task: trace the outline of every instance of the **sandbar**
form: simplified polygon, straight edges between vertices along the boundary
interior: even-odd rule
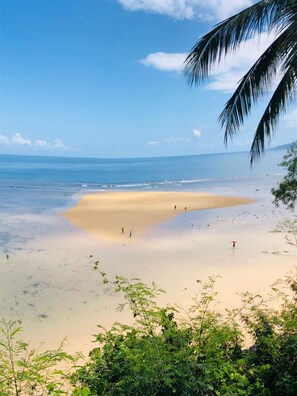
[[[141,192],[137,191],[129,192],[124,192],[114,192],[94,193],[83,196],[76,206],[63,212],[62,216],[67,219],[74,225],[92,234],[101,239],[121,242],[128,238],[140,238],[150,226],[163,222],[181,213],[187,213],[191,211],[219,208],[250,204],[256,201],[247,198],[216,195],[206,193],[188,192]]]

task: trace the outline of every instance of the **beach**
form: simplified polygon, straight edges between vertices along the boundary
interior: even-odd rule
[[[34,348],[48,349],[56,347],[67,336],[64,347],[67,352],[81,351],[86,355],[95,345],[92,336],[98,332],[98,323],[108,328],[116,321],[131,324],[133,319],[128,311],[119,312],[115,309],[124,298],[115,292],[110,284],[103,284],[99,271],[104,271],[111,280],[117,275],[130,279],[137,277],[148,283],[155,282],[167,292],[158,298],[158,304],[178,304],[185,308],[189,307],[198,290],[197,279],[207,280],[208,276],[217,276],[218,308],[223,314],[225,307],[231,308],[240,305],[240,293],[246,291],[267,294],[272,283],[290,273],[296,267],[296,248],[285,241],[285,234],[272,232],[285,217],[294,218],[294,214],[273,205],[271,189],[282,177],[276,164],[284,153],[271,152],[252,173],[248,168],[246,154],[127,160],[71,159],[64,158],[2,157],[0,236],[0,316],[9,320],[21,320],[24,331],[24,338]],[[98,272],[93,269],[95,261],[99,261]],[[237,241],[234,249],[231,241]]]
[[[67,337],[64,347],[67,352],[81,351],[86,354],[94,347],[92,334],[96,334],[98,324],[108,327],[115,321],[130,323],[134,321],[128,311],[116,312],[116,308],[123,296],[118,296],[110,285],[104,285],[98,271],[93,270],[94,262],[99,260],[99,268],[112,280],[117,274],[129,278],[137,277],[148,283],[154,281],[167,292],[158,299],[160,304],[178,304],[185,308],[191,305],[193,296],[198,292],[196,279],[207,280],[208,276],[217,276],[218,309],[224,311],[225,307],[231,308],[240,304],[240,292],[248,290],[255,293],[268,293],[269,287],[275,280],[288,274],[296,265],[296,248],[288,245],[282,234],[271,232],[284,215],[274,209],[267,197],[267,191],[253,192],[254,200],[228,196],[217,200],[215,194],[187,193],[183,198],[198,197],[210,207],[210,195],[218,207],[194,211],[194,203],[189,200],[179,200],[176,195],[172,195],[172,200],[166,198],[168,193],[162,192],[165,201],[157,205],[158,216],[154,217],[150,211],[141,223],[137,223],[145,211],[140,204],[133,225],[136,236],[121,235],[123,217],[115,219],[117,238],[109,232],[102,239],[103,227],[101,223],[99,233],[84,226],[80,228],[65,218],[65,213],[75,213],[84,219],[81,208],[106,200],[108,211],[102,207],[98,212],[103,223],[112,223],[111,206],[115,209],[111,197],[139,197],[147,194],[151,204],[159,194],[130,192],[96,194],[88,194],[72,204],[74,208],[51,215],[15,218],[16,224],[28,222],[39,230],[47,229],[36,234],[31,240],[14,242],[14,250],[10,250],[10,260],[1,262],[1,314],[8,319],[21,319],[24,327],[24,337],[32,346],[44,349],[56,347],[63,338]],[[164,202],[169,206],[165,220],[160,214],[164,209]],[[92,215],[97,227],[96,210],[93,206]],[[182,205],[177,214],[178,205],[188,204],[187,212]],[[237,240],[236,248],[232,248],[232,240]],[[134,200],[130,210],[135,210],[136,204]],[[121,213],[124,208],[121,202]]]
[[[251,204],[255,200],[239,197],[222,196],[204,193],[190,192],[164,192],[123,191],[119,192],[110,192],[86,195],[80,200],[76,206],[62,213],[63,216],[76,226],[93,234],[103,240],[122,242],[126,237],[133,238],[141,237],[149,227],[167,220],[176,215],[193,211],[234,206]]]

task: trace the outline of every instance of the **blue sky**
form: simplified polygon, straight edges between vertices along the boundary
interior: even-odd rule
[[[132,157],[198,154],[224,151],[223,134],[217,121],[218,116],[238,80],[271,40],[265,33],[258,39],[246,43],[236,56],[229,59],[221,66],[215,68],[209,81],[198,87],[190,88],[181,70],[184,57],[200,36],[207,32],[215,23],[251,4],[251,0],[28,0],[1,0],[0,85],[0,152],[14,154],[106,157]],[[263,105],[259,105],[253,112],[241,132],[228,147],[228,151],[248,150]],[[273,141],[273,146],[296,140],[297,110],[293,105],[280,125]]]

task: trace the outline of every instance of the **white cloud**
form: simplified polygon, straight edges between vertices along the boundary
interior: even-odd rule
[[[231,53],[214,66],[210,74],[213,78],[213,81],[205,87],[211,90],[219,90],[227,92],[233,91],[236,87],[239,81],[264,51],[265,51],[275,38],[275,34],[261,33],[254,38],[247,40],[241,44],[236,52]]]
[[[165,143],[176,143],[183,142],[188,140],[188,138],[176,136],[173,136],[169,137],[165,139],[164,140]]]
[[[0,134],[0,144],[6,145],[10,144],[9,138],[5,136]]]
[[[217,90],[227,92],[233,91],[236,87],[238,82],[260,56],[272,42],[276,35],[272,34],[262,33],[253,38],[243,42],[236,52],[229,54],[217,64],[214,64],[210,72],[211,82],[205,86],[210,90]],[[140,61],[143,65],[165,71],[181,72],[184,66],[184,62],[187,55],[186,53],[171,53],[157,52],[150,54],[145,58]]]
[[[132,11],[147,11],[151,12],[170,16],[175,18],[184,19],[189,19],[193,18],[194,14],[193,4],[197,1],[189,0],[117,0],[123,5],[125,9]]]
[[[148,140],[147,145],[154,146],[158,145],[160,142],[158,141],[149,141]]]
[[[14,146],[18,145],[30,147],[35,147],[41,149],[59,150],[62,151],[68,150],[79,151],[81,147],[77,146],[76,148],[72,148],[63,143],[64,142],[60,139],[55,139],[53,143],[46,141],[48,140],[41,139],[37,139],[33,144],[29,139],[25,139],[20,133],[14,133],[10,138],[6,136],[0,134],[0,144],[3,145],[10,145]]]
[[[55,139],[53,146],[55,148],[62,150],[67,150],[70,148],[64,144],[61,139]]]
[[[139,61],[143,64],[143,65],[165,71],[178,71],[178,72],[182,71],[183,65],[185,60],[186,54],[182,53],[173,53],[155,52],[157,53],[152,53],[150,54],[145,58]]]
[[[117,0],[126,10],[133,11],[146,11],[165,15],[179,19],[191,19],[196,18],[212,20],[221,20],[253,4],[253,0]]]
[[[193,137],[196,139],[200,139],[202,134],[200,130],[196,128],[193,130]]]
[[[148,141],[147,144],[147,145],[152,146],[156,146],[162,144],[172,144],[185,142],[191,140],[191,138],[179,136],[170,136],[159,141],[155,140]]]
[[[197,140],[200,139],[201,135],[202,134],[200,130],[196,129],[194,129],[192,135],[193,136],[170,136],[159,141],[155,140],[149,141],[148,140],[147,145],[151,146],[162,145],[162,144],[169,145],[173,145],[177,144],[190,142],[197,139]]]
[[[196,4],[198,15],[201,19],[216,20],[223,20],[230,16],[231,16],[252,5],[254,1],[250,0],[193,0],[192,2]]]
[[[295,109],[289,113],[285,115],[284,120],[286,124],[289,128],[297,128],[297,108]]]
[[[30,140],[26,139],[23,138],[20,133],[15,133],[11,138],[12,142],[18,145],[24,145],[31,146],[32,144]]]
[[[50,146],[48,142],[46,140],[38,139],[37,141],[36,139],[35,146],[40,147],[48,147]]]
[[[62,150],[69,150],[70,148],[69,146],[65,145],[61,139],[55,139],[53,143],[51,143],[46,140],[38,139],[37,141],[36,139],[35,145],[36,147],[45,148],[55,149]]]

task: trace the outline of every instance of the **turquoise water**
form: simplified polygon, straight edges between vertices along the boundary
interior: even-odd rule
[[[249,165],[248,153],[217,154],[156,158],[117,159],[76,158],[54,157],[44,157],[5,155],[0,155],[0,213],[41,213],[69,205],[71,197],[75,194],[92,191],[120,190],[184,190],[202,191],[219,188],[223,186],[236,186],[240,190],[239,185],[246,186],[251,184],[255,186],[274,186],[282,174],[282,169],[277,165],[280,161],[285,152],[281,150],[267,152],[264,158],[251,169]]]

